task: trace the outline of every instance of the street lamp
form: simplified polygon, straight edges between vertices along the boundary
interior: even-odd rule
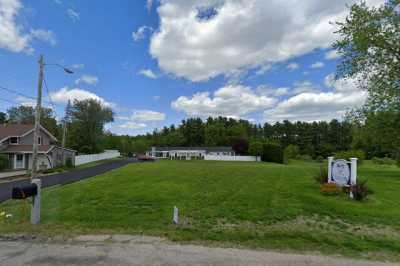
[[[74,72],[71,70],[59,64],[43,64],[45,65],[56,66],[62,68],[65,72],[69,74],[73,74]]]

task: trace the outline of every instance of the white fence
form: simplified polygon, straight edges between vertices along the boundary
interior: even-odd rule
[[[99,154],[95,154],[83,155],[75,156],[75,165],[77,166],[83,164],[101,160],[116,158],[120,156],[120,152],[117,150],[105,150],[104,152]]]
[[[239,156],[221,155],[205,155],[204,160],[224,161],[260,161],[260,157],[254,156]]]

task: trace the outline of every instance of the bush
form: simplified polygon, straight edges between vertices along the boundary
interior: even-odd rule
[[[399,168],[400,166],[400,149],[398,152],[397,150],[396,159],[396,164]]]
[[[73,162],[71,157],[67,157],[69,158],[66,158],[65,165],[67,168],[73,168],[74,166]]]
[[[299,147],[295,145],[290,144],[285,148],[283,152],[284,154],[284,159],[285,163],[287,163],[292,159],[297,159],[299,156]]]
[[[263,146],[263,153],[261,157],[262,161],[269,162],[281,163],[281,165],[284,161],[283,155],[283,151],[282,147],[278,144],[274,143],[265,143]]]
[[[343,159],[350,160],[350,158],[358,158],[358,163],[361,164],[365,158],[365,154],[363,151],[359,150],[347,150],[349,151],[344,151],[338,152],[335,154],[335,158],[338,159]]]
[[[324,184],[328,182],[328,171],[326,167],[321,167],[318,173],[314,176],[314,180],[319,184]]]
[[[260,141],[251,141],[249,145],[249,154],[255,156],[261,156],[263,152],[263,143]]]
[[[0,155],[0,170],[1,170],[5,169],[9,167],[9,163],[8,156],[1,154]]]
[[[298,156],[298,159],[302,161],[309,161],[307,162],[313,161],[312,157],[310,155],[306,154]]]
[[[392,165],[396,164],[396,161],[392,159],[387,157],[380,158],[376,157],[374,157],[373,156],[372,161],[374,164],[383,165]]]
[[[366,199],[368,195],[373,193],[373,191],[369,189],[369,188],[367,185],[367,181],[363,181],[358,183],[357,184],[352,186],[351,188],[353,195],[354,199],[358,201],[362,201]]]
[[[334,183],[325,183],[321,188],[321,192],[323,195],[330,196],[335,196],[339,195],[342,191],[342,188],[341,188]]]

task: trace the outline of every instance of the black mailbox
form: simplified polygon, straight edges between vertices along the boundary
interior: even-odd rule
[[[26,185],[18,187],[14,187],[12,190],[12,199],[24,199],[37,195],[38,191],[38,188],[36,184],[28,184],[30,185]]]

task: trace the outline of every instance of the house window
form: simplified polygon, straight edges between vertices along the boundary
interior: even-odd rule
[[[38,145],[41,145],[42,143],[42,138],[40,137],[38,137]]]
[[[18,137],[11,137],[10,140],[10,144],[18,144]]]

